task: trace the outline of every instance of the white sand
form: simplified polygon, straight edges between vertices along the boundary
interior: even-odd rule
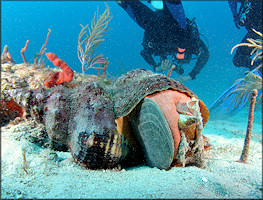
[[[1,144],[1,174],[1,198],[149,198],[254,198],[262,198],[262,116],[260,110],[255,115],[253,131],[250,146],[250,150],[248,164],[234,162],[239,159],[243,146],[247,123],[247,110],[245,110],[229,120],[209,121],[203,132],[204,135],[211,139],[212,149],[206,151],[207,168],[201,169],[196,167],[178,168],[175,167],[167,171],[157,169],[145,166],[141,166],[119,171],[113,170],[87,170],[72,162],[70,153],[66,152],[57,152],[42,148],[26,140],[22,137],[19,142],[19,137],[24,133],[20,131],[21,125],[12,126],[12,128],[2,127]],[[28,174],[22,169],[23,163],[22,149],[26,149],[26,158],[28,161]]]

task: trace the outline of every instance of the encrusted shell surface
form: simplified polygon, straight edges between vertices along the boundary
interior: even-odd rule
[[[71,93],[71,90],[67,88],[62,86],[59,86],[52,90],[50,94],[44,109],[45,109],[44,122],[48,134],[50,139],[59,143],[63,144],[67,144],[69,136],[68,135],[68,129],[70,110],[70,103],[71,99],[69,97]]]
[[[46,102],[48,94],[48,93],[44,88],[40,87],[36,90],[33,90],[28,88],[10,89],[8,92],[9,94],[15,101],[17,103],[25,110],[25,117],[30,116],[34,117],[32,118],[38,122],[43,123],[44,110],[44,106]]]
[[[118,133],[116,123],[115,123],[113,102],[108,91],[102,88],[99,83],[95,82],[90,83],[84,83],[72,89],[68,89],[64,87],[60,86],[54,89],[51,93],[47,102],[45,112],[45,124],[47,128],[47,131],[51,139],[61,143],[68,144],[69,146],[74,160],[82,166],[93,169],[102,168],[112,168],[119,164],[122,159],[124,159],[128,152],[128,148],[125,139],[121,133]]]
[[[182,93],[185,93],[191,97],[195,97],[199,99],[199,103],[200,109],[203,119],[203,124],[205,125],[209,118],[209,113],[208,109],[202,101],[198,98],[196,94],[189,89],[183,84],[179,82],[160,74],[153,73],[152,71],[143,69],[136,69],[131,71],[130,71],[118,78],[115,82],[112,89],[113,96],[115,104],[115,113],[116,117],[127,116],[136,106],[143,98],[150,94],[160,91],[171,89],[179,91]]]
[[[69,145],[74,159],[84,167],[93,168],[111,168],[115,166],[125,157],[127,152],[124,143],[124,138],[117,130],[114,115],[114,111],[113,102],[109,93],[100,86],[97,82],[94,82],[89,84],[85,84],[75,88],[71,96],[71,109],[70,113],[69,126],[68,128],[70,136]]]

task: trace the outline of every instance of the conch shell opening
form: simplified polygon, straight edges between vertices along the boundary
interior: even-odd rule
[[[202,168],[205,166],[204,151],[204,143],[201,131],[203,130],[203,119],[201,115],[199,104],[199,100],[192,96],[191,100],[185,103],[178,106],[179,107],[178,112],[183,114],[179,114],[178,126],[181,133],[181,140],[176,158],[176,165],[183,166],[183,167],[188,164],[190,165],[192,164],[197,165]]]

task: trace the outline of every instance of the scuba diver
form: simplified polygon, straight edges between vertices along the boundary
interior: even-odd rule
[[[184,73],[184,69],[180,66],[185,63],[190,63],[193,54],[197,56],[197,62],[189,75],[182,76],[177,79],[178,81],[183,82],[195,79],[197,75],[207,62],[209,57],[208,49],[202,40],[200,39],[198,29],[195,22],[186,18],[181,2],[182,1],[177,0],[175,1],[151,1],[152,5],[156,8],[156,11],[151,10],[148,6],[139,1],[119,1],[117,2],[129,15],[135,22],[145,30],[142,44],[144,48],[141,52],[141,54],[145,61],[152,66],[154,71],[161,72],[170,69],[171,66],[175,66],[174,71],[181,75]],[[153,56],[160,56],[160,63],[156,63]],[[167,58],[167,56],[172,56],[172,62],[171,64]]]
[[[211,106],[209,107],[210,119],[225,119],[233,116],[238,113],[241,109],[245,107],[249,101],[250,95],[242,96],[242,91],[244,91],[248,84],[247,80],[253,73],[253,77],[262,78],[262,59],[256,59],[252,66],[251,54],[255,53],[254,51],[254,47],[243,46],[239,46],[237,49],[233,59],[233,64],[237,67],[242,67],[249,68],[249,70],[243,78],[239,79],[232,85],[228,89],[223,92],[217,100],[213,102]],[[260,36],[253,31],[253,29],[258,32],[262,32],[262,1],[246,1],[228,1],[230,8],[232,12],[235,25],[239,29],[244,26],[248,32],[242,40],[241,43],[248,43],[247,39],[249,38],[262,40],[261,36]],[[238,3],[240,3],[239,11],[237,11]]]
[[[242,40],[241,43],[245,43],[247,42],[247,38],[258,39],[262,39],[261,37],[252,30],[253,29],[262,33],[262,1],[258,1],[254,0],[255,1],[242,0],[244,1],[228,1],[233,17],[234,22],[237,28],[239,29],[244,26],[247,30],[248,32]],[[251,70],[255,68],[260,64],[261,60],[256,61],[252,66],[251,63],[251,53],[253,49],[253,48],[245,46],[241,46],[237,48],[237,49],[233,59],[233,64],[237,67],[243,67],[248,68]],[[238,3],[240,3],[239,11],[238,9]]]

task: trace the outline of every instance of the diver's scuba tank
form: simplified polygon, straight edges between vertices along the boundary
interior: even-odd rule
[[[192,38],[197,42],[199,43],[200,39],[199,36],[199,32],[197,26],[195,22],[195,18],[194,18],[191,20],[190,20],[187,18],[186,17],[188,27],[188,31],[186,32],[190,35],[186,36],[189,38]],[[183,61],[185,58],[185,50],[187,49],[178,47],[177,51],[176,56],[173,57],[173,60],[176,60],[180,62],[184,62]]]
[[[191,29],[189,32],[190,32],[191,35],[192,33],[193,38],[197,39],[198,40],[200,39],[200,35],[197,25],[195,21],[196,18],[195,17],[191,20],[187,18],[187,23]]]
[[[209,44],[207,39],[204,35],[200,33],[197,25],[195,21],[196,18],[195,17],[191,20],[187,19],[190,27],[191,27],[192,30],[190,31],[195,41],[197,41],[199,47],[200,47],[200,43],[201,39],[200,36],[202,36],[202,38],[206,41],[206,45],[208,49],[209,48]],[[197,56],[198,58],[201,53],[201,49],[200,52],[198,56]]]

